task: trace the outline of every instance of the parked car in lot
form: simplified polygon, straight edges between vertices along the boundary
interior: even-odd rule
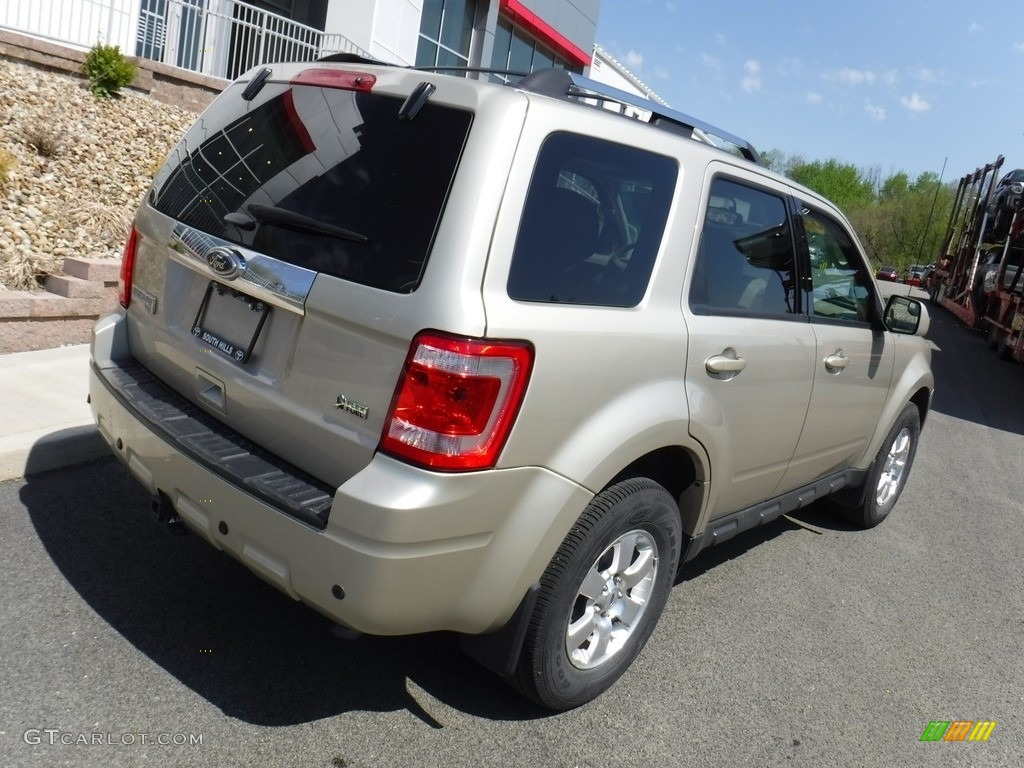
[[[680,565],[712,545],[822,497],[859,526],[875,526],[891,512],[911,468],[932,395],[927,309],[909,297],[882,299],[849,221],[828,200],[764,168],[748,142],[643,99],[655,122],[642,122],[576,100],[604,87],[562,70],[549,70],[510,87],[350,59],[254,68],[222,93],[176,146],[139,208],[123,256],[119,311],[99,321],[92,341],[91,405],[102,436],[153,497],[152,514],[162,524],[195,532],[281,590],[356,632],[390,635],[447,630],[462,634],[467,652],[533,700],[554,710],[579,706],[613,685],[642,649],[661,614]]]
[[[908,285],[916,287],[920,287],[923,283],[926,271],[929,268],[924,265],[912,264],[907,269],[907,274],[903,282]]]
[[[876,272],[876,278],[880,280],[899,282],[900,280],[898,270],[892,266],[881,266]]]

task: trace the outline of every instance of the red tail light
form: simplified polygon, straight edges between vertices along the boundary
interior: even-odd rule
[[[130,306],[134,264],[137,247],[138,234],[134,224],[124,247],[118,282],[118,299],[121,306],[126,309]]]
[[[306,85],[356,91],[370,93],[376,81],[376,77],[370,73],[320,68],[312,68],[301,71],[291,79],[290,84],[295,85]]]
[[[381,449],[411,462],[435,469],[450,470],[469,470],[493,467],[511,429],[523,399],[533,359],[533,349],[527,343],[458,338],[425,331],[414,339],[386,420]]]

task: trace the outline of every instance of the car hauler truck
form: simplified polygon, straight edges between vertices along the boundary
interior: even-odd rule
[[[986,299],[986,321],[988,325],[988,345],[1002,358],[1024,362],[1024,286],[1024,269],[1021,269],[1024,253],[1024,197],[1019,197],[1013,210],[1011,223],[1005,240],[993,255],[999,258],[982,277],[982,286]]]
[[[958,185],[943,247],[933,272],[929,275],[925,286],[933,303],[944,307],[960,319],[969,328],[987,330],[989,346],[1003,358],[1024,361],[1024,276],[1021,269],[1024,253],[1024,195],[1008,187],[1016,171],[1001,178],[999,172],[1005,158],[1000,155],[995,162],[981,167],[961,178]]]
[[[1000,155],[994,163],[988,164],[961,178],[958,185],[943,247],[926,287],[933,302],[946,308],[971,328],[980,328],[985,316],[985,298],[982,290],[980,268],[988,254],[984,237],[988,223],[988,207],[1004,158]]]

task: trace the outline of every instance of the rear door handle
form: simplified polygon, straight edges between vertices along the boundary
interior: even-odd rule
[[[837,373],[843,370],[849,362],[841,350],[837,350],[836,352],[826,357],[824,360],[825,365],[828,371],[832,373]]]
[[[705,364],[706,370],[710,373],[720,374],[723,373],[737,373],[746,368],[746,361],[738,357],[729,357],[725,355],[715,355],[707,359]]]

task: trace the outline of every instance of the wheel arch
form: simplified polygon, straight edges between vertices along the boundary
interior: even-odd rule
[[[926,387],[921,387],[911,396],[910,401],[918,408],[921,426],[923,427],[930,409],[931,395],[931,391]]]
[[[682,532],[687,539],[692,538],[699,523],[706,496],[707,465],[695,451],[680,445],[669,445],[651,450],[637,457],[620,470],[601,487],[602,491],[624,480],[638,478],[646,478],[662,486],[676,501]],[[509,620],[495,632],[484,635],[460,635],[460,643],[464,652],[483,666],[501,676],[507,676],[513,671],[525,637],[526,627],[535,606],[540,585],[539,581],[532,584]]]
[[[647,478],[663,486],[677,502],[683,531],[689,537],[695,532],[703,505],[706,475],[704,468],[699,459],[692,451],[682,446],[677,445],[658,448],[638,457],[622,469],[605,484],[604,489],[629,478]]]

